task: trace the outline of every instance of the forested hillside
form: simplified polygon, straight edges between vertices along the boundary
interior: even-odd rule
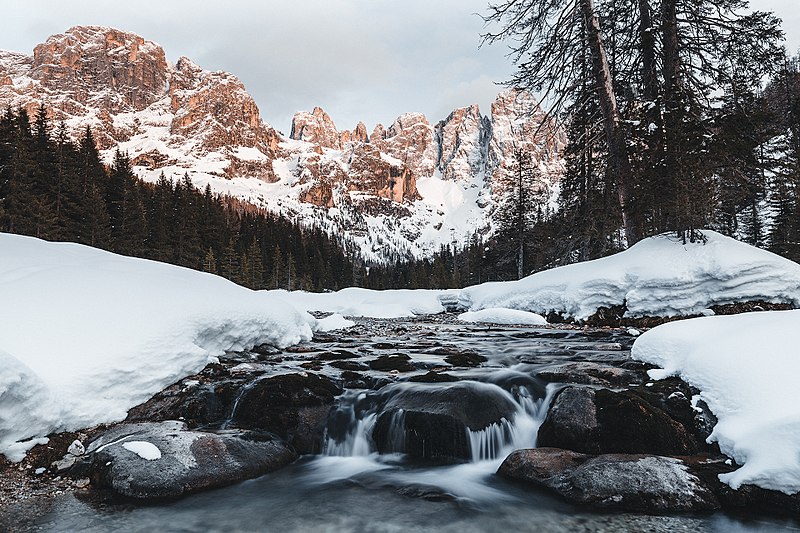
[[[109,169],[101,163],[92,133],[88,128],[77,146],[68,140],[62,127],[53,128],[43,110],[31,121],[25,112],[8,110],[0,120],[0,230],[52,240],[66,240],[98,247],[122,254],[162,261],[219,274],[250,288],[335,289],[353,285],[353,265],[336,242],[320,231],[297,226],[278,216],[269,214],[233,199],[195,190],[188,177],[174,184],[165,178],[151,185],[134,178],[127,155],[118,152]]]

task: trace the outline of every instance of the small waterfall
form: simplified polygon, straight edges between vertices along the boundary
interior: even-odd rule
[[[223,430],[228,429],[231,423],[232,423],[240,402],[243,396],[250,390],[259,382],[263,379],[263,377],[254,380],[241,387],[234,401],[230,412],[228,416],[219,428]]]
[[[535,399],[525,386],[514,386],[509,394],[518,408],[510,420],[505,419],[477,431],[467,429],[467,438],[470,445],[471,461],[476,462],[502,458],[515,449],[535,447],[538,429],[544,420],[551,400],[557,390],[556,386],[548,385],[544,399]],[[377,452],[376,444],[371,436],[381,413],[377,405],[370,402],[367,394],[362,391],[347,391],[340,400],[339,406],[331,417],[327,430],[323,454],[327,456],[344,457],[363,457]],[[406,453],[406,440],[405,411],[397,410],[391,414],[387,437],[389,453]]]
[[[548,386],[546,397],[538,401],[531,397],[530,392],[524,387],[513,387],[512,395],[518,407],[512,420],[503,419],[498,423],[494,423],[481,430],[474,431],[467,429],[467,433],[470,443],[473,462],[498,459],[508,455],[512,450],[535,447],[538,430],[544,420],[550,400],[553,394]]]
[[[378,413],[373,410],[362,412],[358,407],[366,398],[366,394],[362,391],[347,391],[342,397],[336,410],[332,415],[326,429],[325,442],[323,448],[323,455],[340,457],[361,456],[366,456],[373,452],[375,447],[371,435],[377,419]]]
[[[353,456],[365,456],[369,455],[374,447],[371,437],[371,433],[377,418],[377,413],[370,413],[363,418],[355,421],[354,429],[347,434],[344,440],[338,442],[334,439],[330,437],[326,438],[324,449],[324,455],[346,457]]]
[[[388,437],[389,445],[389,451],[396,453],[402,453],[406,451],[406,438],[405,417],[405,413],[402,409],[393,413],[390,420]]]

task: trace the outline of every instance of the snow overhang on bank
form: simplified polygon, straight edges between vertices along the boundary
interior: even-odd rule
[[[545,314],[553,312],[580,320],[590,317],[601,307],[626,306],[625,317],[664,316],[684,316],[706,314],[711,306],[742,302],[759,301],[800,305],[800,265],[779,256],[706,229],[704,234],[708,242],[685,243],[671,235],[662,235],[645,239],[625,251],[605,258],[574,264],[536,273],[518,281],[486,283],[461,290],[459,305],[472,311],[489,308],[510,308]]]
[[[791,494],[800,492],[800,347],[800,310],[789,311],[749,313],[731,316],[706,317],[664,324],[641,335],[633,345],[632,356],[636,359],[657,365],[662,369],[649,371],[654,380],[675,375],[701,390],[700,396],[719,419],[708,441],[718,443],[721,451],[744,466],[719,478],[735,489],[746,483]]]
[[[20,460],[26,451],[49,433],[83,428],[124,419],[128,410],[167,386],[198,371],[226,351],[246,349],[261,344],[284,346],[310,339],[314,318],[275,297],[246,289],[217,276],[152,261],[126,257],[77,244],[48,242],[24,236],[0,234],[0,453],[12,460]]]

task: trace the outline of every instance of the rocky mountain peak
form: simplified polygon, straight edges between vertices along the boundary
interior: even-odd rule
[[[296,140],[300,140],[316,144],[320,146],[335,149],[341,149],[342,145],[339,133],[337,130],[333,121],[327,113],[320,107],[314,107],[313,112],[302,111],[295,114],[292,121],[290,138]]]
[[[393,157],[401,161],[410,168],[416,176],[427,176],[431,175],[435,166],[437,153],[434,137],[434,131],[424,114],[412,112],[399,116],[388,129],[385,136],[385,151]]]
[[[387,134],[385,127],[381,123],[377,123],[372,132],[369,136],[369,142],[374,144],[383,145],[385,139]]]
[[[561,153],[567,142],[564,133],[554,126],[551,120],[541,108],[535,98],[528,92],[512,89],[500,93],[491,107],[491,119],[492,135],[488,150],[489,164],[501,171],[509,168],[514,158],[514,151],[522,150],[531,154],[534,163],[543,169],[555,165],[554,171],[561,169]]]
[[[35,47],[33,57],[10,53],[0,54],[0,106],[26,109],[32,115],[42,102],[53,121],[64,121],[74,137],[81,135],[86,126],[90,126],[101,149],[121,148],[130,152],[135,163],[154,168],[173,167],[191,169],[194,160],[213,154],[220,174],[230,177],[243,175],[274,181],[271,163],[279,141],[278,133],[261,120],[258,108],[238,78],[229,73],[206,71],[183,56],[174,67],[169,66],[162,47],[133,33],[100,26],[76,26],[61,34],[54,35]]]
[[[30,73],[31,79],[38,80],[45,92],[65,94],[77,105],[101,105],[110,113],[143,110],[162,96],[167,83],[167,64],[164,50],[158,45],[135,34],[101,26],[76,26],[61,34],[54,35],[35,47]]]
[[[486,171],[486,147],[492,130],[490,121],[481,115],[478,104],[455,109],[445,120],[438,123],[436,127],[436,135],[440,146],[438,163],[437,167],[445,180],[452,180],[469,181],[470,177]]]
[[[493,227],[492,215],[518,148],[530,152],[539,168],[543,195],[564,170],[560,154],[565,138],[542,111],[531,94],[508,90],[497,97],[487,118],[475,104],[456,109],[433,126],[423,113],[403,113],[386,128],[378,123],[370,134],[362,121],[351,131],[338,131],[331,117],[320,107],[294,115],[289,138],[305,142],[289,142],[262,120],[256,103],[236,76],[222,71],[210,72],[183,56],[173,66],[168,63],[162,47],[135,34],[100,26],[79,26],[53,36],[35,48],[33,55],[0,51],[0,109],[24,107],[33,115],[42,102],[53,121],[63,121],[76,139],[88,125],[108,161],[116,148],[129,152],[136,174],[152,182],[162,173],[173,178],[188,174],[200,188],[209,183],[215,191],[240,197],[256,205],[301,220],[310,220],[356,244],[365,258],[377,260],[411,254],[420,257],[434,252],[444,243],[468,239],[473,233],[490,234]],[[278,183],[273,187],[249,178]]]
[[[369,137],[366,126],[363,122],[359,121],[357,125],[352,134],[351,139],[356,142],[369,142]]]

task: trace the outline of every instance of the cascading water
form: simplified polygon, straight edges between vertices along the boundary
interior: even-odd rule
[[[502,419],[479,430],[466,429],[472,462],[501,459],[515,449],[534,447],[538,429],[545,417],[548,405],[556,388],[549,385],[543,398],[534,398],[530,390],[523,386],[514,386],[509,393],[497,385],[488,384],[515,404],[516,409],[512,417]],[[347,457],[354,456],[367,456],[378,452],[372,433],[381,414],[381,401],[371,401],[366,393],[359,391],[348,391],[341,397],[339,406],[329,424],[323,454],[329,456]],[[384,451],[392,453],[406,453],[406,439],[405,411],[400,409],[390,412]]]
[[[545,418],[549,404],[557,388],[550,384],[546,390],[546,395],[538,400],[534,399],[526,387],[516,387],[512,388],[512,394],[518,408],[511,421],[504,419],[497,423],[492,424],[481,430],[476,431],[468,430],[468,434],[473,462],[503,458],[516,449],[535,447],[538,430]]]

